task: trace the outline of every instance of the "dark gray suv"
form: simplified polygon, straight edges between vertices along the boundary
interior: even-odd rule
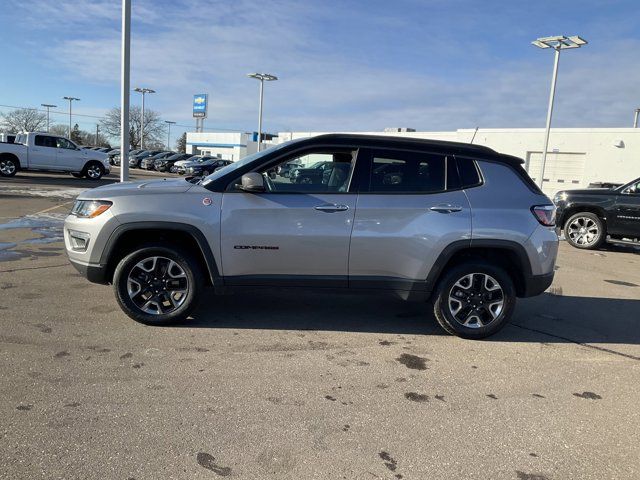
[[[323,289],[338,288],[354,292],[389,292],[409,300],[431,301],[436,319],[447,332],[467,338],[485,338],[505,325],[514,312],[516,298],[541,294],[552,282],[559,239],[554,230],[555,207],[524,172],[521,159],[497,153],[489,148],[459,143],[365,135],[330,134],[288,142],[247,157],[198,181],[171,179],[110,185],[90,190],[80,195],[64,227],[69,261],[91,281],[113,285],[119,305],[133,320],[156,325],[184,319],[192,313],[206,286],[218,293],[262,286]],[[322,175],[308,175],[306,182],[294,182],[280,175],[281,165],[295,162],[302,170],[326,161]]]

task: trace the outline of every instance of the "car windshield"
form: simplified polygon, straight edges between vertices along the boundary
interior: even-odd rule
[[[205,186],[219,178],[237,169],[242,168],[248,164],[266,155],[290,145],[304,140],[305,139],[298,139],[280,144],[259,152],[254,153],[245,157],[238,161],[231,164],[224,168],[218,170],[201,180],[201,184]]]

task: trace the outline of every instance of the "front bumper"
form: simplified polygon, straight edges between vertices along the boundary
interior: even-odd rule
[[[92,283],[107,284],[109,283],[107,276],[107,267],[102,265],[97,265],[85,264],[74,260],[69,258],[71,264],[78,272]]]

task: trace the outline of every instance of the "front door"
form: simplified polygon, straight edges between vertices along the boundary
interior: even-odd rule
[[[629,237],[640,238],[640,180],[639,180],[627,187],[617,196],[615,210],[615,230],[617,234]]]
[[[326,148],[287,158],[257,172],[264,176],[267,190],[262,193],[250,193],[239,191],[230,191],[223,194],[221,225],[222,233],[221,245],[222,267],[225,283],[233,285],[247,285],[276,284],[292,286],[347,286],[349,244],[355,211],[357,194],[349,191],[356,160],[356,151]],[[305,181],[297,183],[278,174],[281,164],[297,160],[306,173]],[[325,162],[331,162],[330,171],[324,166],[321,172],[315,170]]]
[[[56,139],[56,143],[58,151],[57,162],[57,168],[61,170],[80,171],[84,166],[84,159],[81,151],[71,142],[65,138],[57,137]]]
[[[368,180],[361,190],[358,201],[350,249],[349,271],[350,287],[355,288],[391,288],[401,290],[411,290],[424,288],[428,274],[441,251],[452,242],[471,239],[471,215],[469,203],[465,194],[459,187],[457,170],[454,157],[439,154],[386,150],[373,150],[368,152]],[[365,155],[363,151],[359,161],[364,161]]]

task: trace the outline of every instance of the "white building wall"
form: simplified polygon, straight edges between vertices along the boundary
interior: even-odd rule
[[[257,151],[257,142],[253,142],[252,133],[228,132],[187,132],[187,143],[186,148],[188,153],[219,156],[224,159],[236,161],[244,157]]]

